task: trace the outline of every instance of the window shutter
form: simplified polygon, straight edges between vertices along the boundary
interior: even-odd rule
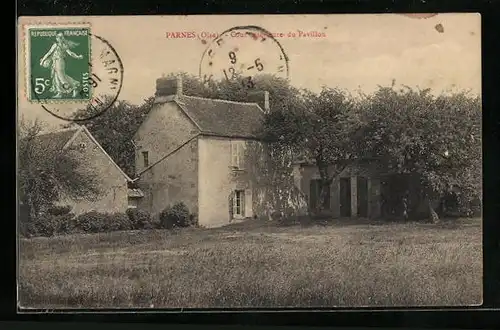
[[[252,191],[251,189],[247,189],[245,190],[244,203],[244,208],[245,206],[244,213],[245,217],[253,217],[253,208],[252,195]]]
[[[229,196],[228,200],[229,210],[229,221],[231,221],[233,219],[235,211],[235,207],[234,192],[232,191]]]
[[[231,166],[236,167],[237,167],[237,146],[234,141],[231,141]]]
[[[242,169],[243,168],[245,167],[245,161],[244,163],[245,155],[245,146],[244,142],[240,142],[238,145],[238,167]]]

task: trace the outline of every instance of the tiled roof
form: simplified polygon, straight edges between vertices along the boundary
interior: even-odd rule
[[[85,126],[79,126],[81,127],[57,131],[38,135],[34,139],[34,143],[38,145],[43,150],[62,150],[64,147],[72,138],[78,131],[80,131],[88,136],[92,141],[102,152],[104,156],[108,158],[110,162],[114,165],[125,178],[128,182],[133,180],[124,173],[123,171],[114,161],[111,157],[102,147],[92,134],[88,130]]]
[[[34,142],[40,146],[44,149],[52,148],[55,150],[61,150],[66,144],[75,134],[78,130],[78,127],[73,129],[63,130],[59,131],[42,134],[39,135],[34,138]]]
[[[228,137],[233,137],[254,138],[258,137],[258,132],[261,127],[264,116],[263,110],[255,103],[246,103],[223,100],[211,99],[183,95],[177,98],[176,102],[199,127],[203,133]]]

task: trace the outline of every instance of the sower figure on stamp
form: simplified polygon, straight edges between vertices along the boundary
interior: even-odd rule
[[[62,97],[62,94],[72,94],[74,98],[77,94],[77,90],[80,85],[78,81],[66,74],[66,66],[65,57],[68,55],[76,59],[83,59],[82,55],[77,54],[69,49],[78,45],[78,44],[65,38],[61,32],[56,35],[56,40],[47,53],[40,59],[40,66],[51,69],[51,74],[52,84],[49,92],[55,93],[54,97]]]

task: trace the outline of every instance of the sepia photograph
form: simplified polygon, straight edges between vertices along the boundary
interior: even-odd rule
[[[474,13],[440,14],[225,15],[149,16],[89,16],[19,17],[17,32],[17,303],[19,311],[79,309],[147,309],[312,308],[475,306],[483,303],[482,194],[481,15]]]

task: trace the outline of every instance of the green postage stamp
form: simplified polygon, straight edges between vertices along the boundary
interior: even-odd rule
[[[54,25],[32,26],[27,27],[25,36],[27,64],[26,62],[27,95],[30,102],[71,101],[88,101],[92,96],[90,79],[91,71],[91,39],[90,26],[85,24],[67,26],[55,24]]]

